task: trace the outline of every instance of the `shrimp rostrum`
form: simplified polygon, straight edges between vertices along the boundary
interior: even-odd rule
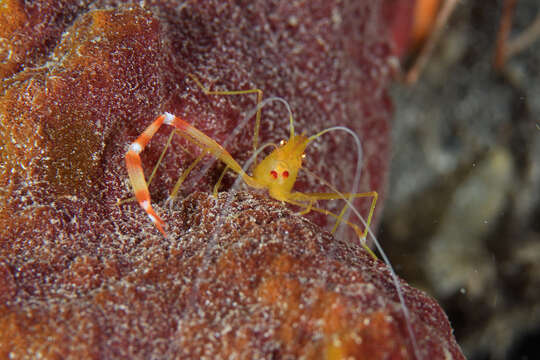
[[[353,131],[340,127],[327,129],[309,137],[302,134],[295,134],[292,115],[289,108],[290,135],[288,140],[284,140],[278,145],[274,145],[275,149],[254,167],[252,175],[248,174],[236,160],[217,142],[181,118],[169,113],[165,113],[157,117],[130,146],[126,156],[127,169],[136,199],[160,232],[166,237],[164,227],[165,223],[152,207],[150,195],[143,171],[140,154],[163,124],[171,126],[185,138],[203,150],[203,154],[210,154],[224,163],[226,167],[224,172],[230,169],[239,175],[247,185],[257,189],[266,189],[271,197],[277,200],[297,206],[302,209],[301,214],[305,214],[311,211],[319,212],[337,219],[333,232],[341,222],[348,224],[357,233],[366,249],[374,256],[365,243],[378,195],[376,191],[357,193],[342,193],[333,188],[334,192],[324,193],[306,193],[293,190],[305,153],[306,147],[313,141],[327,132],[338,129],[345,130],[354,135]],[[344,215],[353,198],[372,198],[367,218],[364,222],[364,230],[360,229],[356,224],[348,220]],[[257,149],[258,133],[262,103],[262,91],[258,89],[235,91],[210,91],[203,86],[195,76],[189,75],[207,95],[233,95],[254,93],[258,94],[258,101],[254,140],[254,148]],[[346,204],[341,212],[337,214],[323,208],[315,206],[317,201],[340,199],[345,200]],[[223,173],[214,189],[215,194]],[[177,185],[171,196],[177,192]]]

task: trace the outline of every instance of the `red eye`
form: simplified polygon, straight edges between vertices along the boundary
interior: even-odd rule
[[[271,176],[275,179],[277,179],[278,175],[278,173],[274,170],[273,169],[270,173]]]
[[[284,171],[282,174],[282,175],[284,178],[288,178],[289,174],[289,172],[288,171]]]

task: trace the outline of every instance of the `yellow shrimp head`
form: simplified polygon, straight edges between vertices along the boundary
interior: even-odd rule
[[[294,135],[286,142],[284,142],[257,165],[254,170],[253,177],[262,185],[268,189],[269,193],[273,198],[284,201],[288,199],[297,177],[298,172],[302,165],[302,160],[305,148],[308,146],[309,139],[303,135]]]

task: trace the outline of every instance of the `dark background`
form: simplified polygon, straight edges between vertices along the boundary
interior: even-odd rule
[[[432,57],[417,83],[409,86],[396,84],[392,90],[395,106],[393,129],[393,156],[389,194],[379,236],[399,274],[412,284],[427,291],[439,301],[449,316],[458,341],[469,359],[535,359],[540,347],[540,200],[540,40],[507,62],[503,74],[494,70],[493,63],[497,34],[503,1],[461,1],[450,19]],[[510,39],[532,23],[540,10],[540,3],[536,0],[519,0],[515,11]]]

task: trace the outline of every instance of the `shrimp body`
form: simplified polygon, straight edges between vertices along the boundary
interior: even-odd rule
[[[239,175],[247,185],[259,189],[266,189],[272,198],[302,208],[301,215],[314,211],[336,218],[333,233],[341,222],[351,227],[359,237],[364,248],[373,258],[377,258],[366,242],[378,195],[376,191],[356,193],[356,186],[351,193],[340,192],[329,183],[325,182],[333,191],[328,193],[306,193],[293,190],[299,171],[302,167],[305,149],[310,142],[333,130],[343,130],[354,136],[358,149],[358,164],[361,162],[361,147],[358,137],[350,129],[339,127],[329,128],[309,137],[295,134],[292,115],[287,103],[283,99],[273,98],[284,102],[289,110],[290,134],[288,141],[284,140],[254,168],[253,175],[249,175],[235,159],[217,142],[181,118],[169,113],[158,116],[130,146],[126,156],[126,164],[130,180],[135,194],[135,198],[157,228],[166,237],[164,227],[165,223],[152,208],[148,184],[145,179],[140,156],[146,145],[163,124],[176,128],[168,139],[170,141],[176,131],[202,150],[202,154],[186,169],[173,189],[171,197],[175,196],[183,180],[206,153],[210,154],[225,163],[226,167],[214,188],[215,196],[224,173],[229,168]],[[262,91],[257,89],[234,91],[211,91],[204,87],[195,76],[189,75],[207,95],[224,95],[257,94],[258,103],[253,146],[257,155],[260,112],[262,105]],[[409,314],[398,279],[387,257],[374,236],[372,235],[373,241],[391,272],[405,318],[409,319]],[[318,200],[337,200],[342,199],[347,203],[339,214],[314,206]],[[365,222],[351,202],[355,198],[371,198],[369,213]],[[363,231],[354,223],[349,221],[344,215],[349,206],[365,226]],[[419,358],[415,335],[408,320],[407,326],[417,358]],[[355,175],[355,185],[358,180]]]
[[[273,151],[256,166],[253,172],[253,176],[254,180],[268,190],[270,196],[277,200],[286,201],[289,199],[299,171],[301,167],[305,149],[309,143],[309,139],[303,135],[295,135],[287,141],[282,141],[281,145]]]
[[[302,167],[305,150],[309,143],[335,128],[326,129],[310,137],[295,134],[292,114],[288,105],[283,99],[275,98],[286,104],[289,111],[290,129],[290,135],[288,140],[283,140],[274,150],[255,166],[253,175],[249,175],[235,159],[217,142],[181,118],[169,113],[165,113],[157,117],[137,139],[130,146],[126,156],[126,164],[130,181],[137,201],[161,233],[166,236],[164,228],[165,223],[151,206],[151,201],[147,183],[144,176],[140,155],[148,143],[162,125],[171,126],[185,138],[201,149],[203,153],[185,172],[171,193],[171,197],[175,196],[182,181],[204,154],[210,154],[226,164],[226,168],[213,190],[215,195],[225,172],[230,169],[239,175],[247,185],[259,189],[266,189],[271,197],[279,201],[285,202],[302,208],[301,214],[306,214],[312,211],[316,211],[335,218],[336,222],[333,232],[342,221],[353,228],[360,238],[364,247],[375,257],[365,242],[374,210],[378,195],[376,191],[361,193],[343,193],[330,186],[334,192],[326,193],[304,193],[293,190],[299,171]],[[355,224],[343,218],[345,211],[353,198],[371,198],[371,204],[368,216],[363,231]],[[218,92],[206,90],[195,76],[189,75],[206,94],[234,95],[256,93],[258,102],[254,140],[254,149],[258,143],[258,132],[261,107],[262,91],[257,89],[241,91],[228,91]],[[345,199],[346,205],[339,214],[314,206],[318,200],[334,200]],[[357,137],[351,130],[345,129],[353,135]]]

